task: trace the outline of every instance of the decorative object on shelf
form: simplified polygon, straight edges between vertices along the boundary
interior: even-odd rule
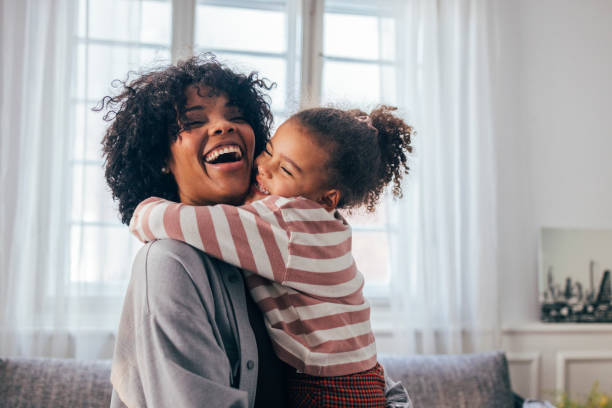
[[[612,268],[612,230],[544,228],[541,232],[540,247],[540,286],[541,320],[545,322],[612,322],[612,277],[610,272]]]

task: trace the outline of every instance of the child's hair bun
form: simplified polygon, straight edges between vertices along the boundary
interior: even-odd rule
[[[379,145],[381,153],[381,163],[379,171],[380,178],[385,186],[393,181],[393,195],[399,199],[402,195],[401,182],[403,174],[408,174],[409,170],[408,161],[408,154],[412,152],[411,140],[413,133],[413,128],[407,124],[399,117],[394,114],[397,109],[396,107],[385,105],[380,105],[369,114],[373,127],[377,129]]]

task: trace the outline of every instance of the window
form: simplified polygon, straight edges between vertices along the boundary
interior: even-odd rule
[[[278,84],[270,93],[276,126],[300,107],[330,103],[362,108],[367,111],[379,103],[395,104],[394,21],[380,6],[381,2],[358,1],[236,0],[229,1],[211,0],[174,1],[168,0],[79,0],[79,31],[75,42],[78,70],[73,89],[74,137],[73,158],[70,164],[73,178],[71,215],[70,282],[79,294],[115,298],[122,296],[129,277],[131,260],[140,245],[120,222],[103,176],[100,143],[106,125],[99,114],[91,111],[103,96],[112,94],[111,80],[125,78],[128,71],[146,69],[196,53],[210,51],[234,68],[247,72],[255,70]],[[388,235],[389,231],[384,202],[375,215],[354,214],[350,216],[354,232],[354,255],[368,282],[367,293],[373,296],[389,293]],[[300,11],[302,2],[313,9]]]
[[[111,81],[115,79],[125,79],[128,71],[141,69],[152,64],[170,62],[171,40],[171,0],[79,0],[79,27],[75,41],[77,74],[73,85],[72,108],[74,122],[72,130],[73,144],[71,165],[72,181],[72,199],[70,223],[70,288],[75,294],[89,296],[123,293],[126,282],[129,277],[130,263],[125,260],[131,258],[141,244],[131,236],[120,222],[103,174],[100,142],[106,125],[101,114],[90,111],[103,96],[112,94]]]

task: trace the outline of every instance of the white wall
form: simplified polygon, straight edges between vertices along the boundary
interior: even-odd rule
[[[499,177],[500,249],[500,311],[503,326],[538,320],[537,287],[537,239],[540,226],[612,228],[612,0],[499,0],[496,4],[498,29],[496,81],[498,113],[497,117]]]
[[[502,330],[502,347],[508,354],[513,388],[523,396],[551,398],[550,391],[565,390],[574,396],[586,393],[596,379],[605,390],[612,386],[612,324],[539,324],[537,252],[539,228],[544,227],[612,228],[612,0],[497,0],[495,16],[497,20],[497,58],[494,72],[496,94],[499,178],[500,309]]]

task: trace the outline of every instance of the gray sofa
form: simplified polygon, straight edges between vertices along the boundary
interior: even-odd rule
[[[386,371],[394,380],[402,382],[408,391],[416,408],[447,407],[457,408],[462,407],[476,408],[481,407],[504,408],[512,408],[515,402],[510,383],[507,361],[504,354],[500,352],[478,354],[445,356],[380,356],[380,360]],[[27,407],[31,408],[44,407],[108,407],[110,402],[111,386],[109,382],[110,361],[86,362],[72,360],[7,358],[0,360],[0,407]]]

